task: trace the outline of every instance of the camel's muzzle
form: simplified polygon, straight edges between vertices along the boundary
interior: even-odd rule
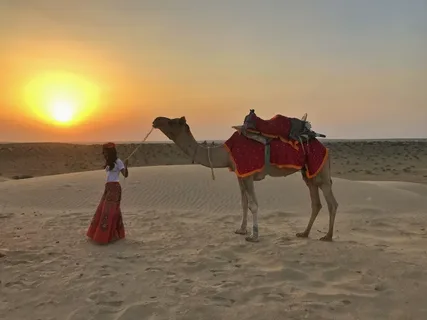
[[[170,120],[169,118],[163,117],[157,117],[153,122],[152,124],[153,128],[158,129],[163,126],[167,125]]]

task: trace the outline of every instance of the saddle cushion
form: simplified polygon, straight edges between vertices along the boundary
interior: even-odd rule
[[[300,120],[295,118],[291,118],[278,114],[269,120],[265,120],[259,117],[254,113],[249,115],[248,115],[243,126],[239,127],[236,126],[232,127],[241,132],[246,131],[262,135],[269,138],[278,138],[284,142],[288,143],[296,149],[299,142],[297,139],[298,133],[303,131],[304,122]]]
[[[289,118],[279,114],[268,120],[265,120],[255,115],[252,115],[252,120],[255,124],[254,128],[248,128],[248,130],[254,130],[262,133],[267,136],[276,137],[281,136],[284,138],[288,138],[291,128],[291,122]]]

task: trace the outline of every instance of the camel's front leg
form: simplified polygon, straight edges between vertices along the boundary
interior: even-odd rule
[[[248,207],[248,199],[246,191],[245,186],[241,178],[238,178],[239,185],[241,194],[242,215],[242,219],[240,228],[235,231],[236,234],[245,235],[247,234],[247,227]]]
[[[258,242],[258,221],[257,217],[258,209],[258,204],[257,199],[255,193],[254,185],[252,176],[247,178],[243,179],[244,186],[246,190],[246,194],[248,199],[248,206],[250,211],[251,211],[253,218],[252,234],[250,236],[246,237],[246,241],[253,242]]]

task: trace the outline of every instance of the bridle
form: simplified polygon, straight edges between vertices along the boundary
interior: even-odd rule
[[[212,161],[211,160],[211,156],[210,154],[212,146],[207,146],[208,156],[209,165],[211,169],[212,177],[213,180],[215,180],[215,178]],[[201,147],[199,143],[196,142],[197,144],[195,148],[194,149],[192,159],[192,164],[195,164],[195,159],[197,155],[198,151],[199,148]],[[178,139],[179,135],[183,133],[180,133],[175,139],[175,140]],[[187,129],[189,132],[189,128],[187,124]],[[171,137],[167,137],[172,140]],[[217,147],[221,147],[219,146],[214,146]]]
[[[212,179],[215,180],[215,176],[213,168],[213,165],[211,159],[211,149],[214,147],[208,146],[207,147],[208,156],[209,166],[211,170],[212,175]],[[196,148],[195,146],[192,158],[192,164],[195,164],[195,160],[198,151],[201,147],[199,143],[197,143]],[[216,146],[213,148],[217,148],[222,146]]]

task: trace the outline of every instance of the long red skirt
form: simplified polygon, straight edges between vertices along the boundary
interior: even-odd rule
[[[122,193],[121,185],[117,182],[110,182],[105,184],[105,190],[97,209],[92,219],[91,223],[87,232],[87,236],[94,241],[100,244],[106,244],[125,237],[125,231],[123,223],[121,210],[120,206]]]

